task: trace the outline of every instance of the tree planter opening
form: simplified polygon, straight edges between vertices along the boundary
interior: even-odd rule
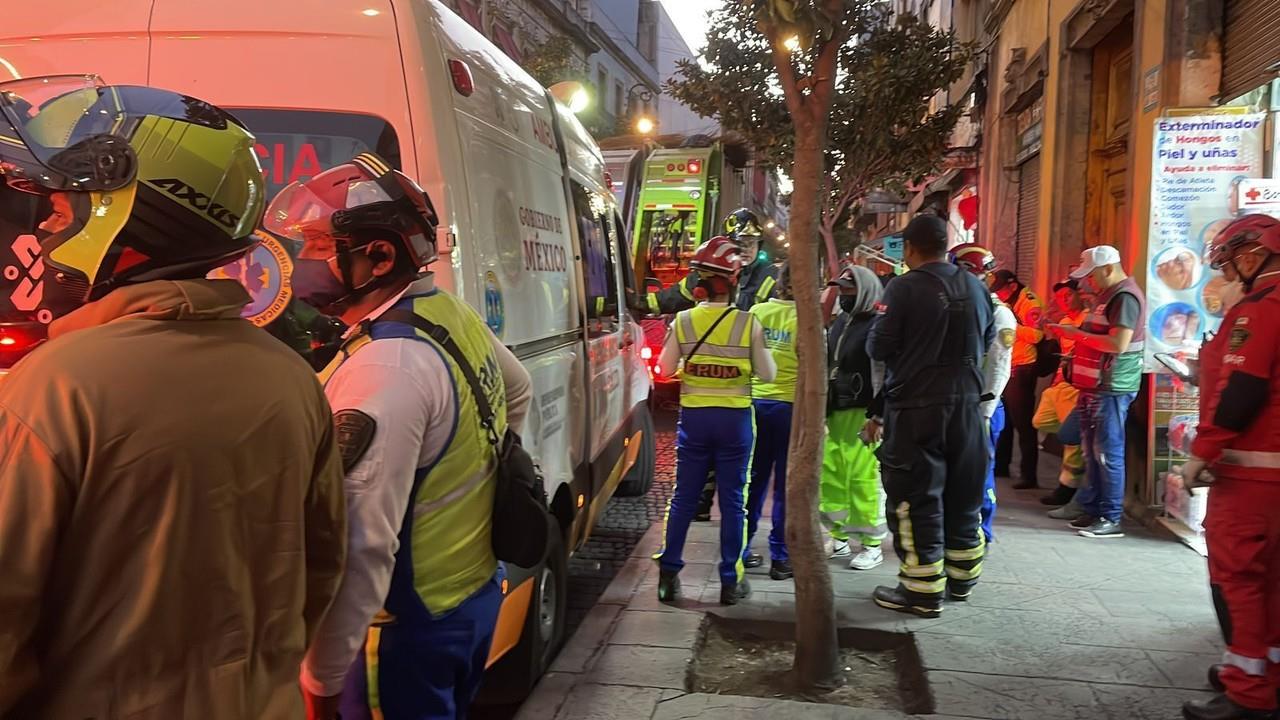
[[[806,694],[797,691],[792,680],[791,669],[794,658],[795,625],[787,622],[735,619],[709,614],[701,625],[687,679],[687,687],[692,692],[796,700],[869,709],[892,710],[914,714],[934,713],[934,705],[918,650],[911,634],[847,627],[838,628],[840,667],[844,685],[827,694]]]

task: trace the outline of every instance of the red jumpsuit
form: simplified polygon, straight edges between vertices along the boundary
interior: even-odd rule
[[[1280,278],[1268,276],[1255,284],[1254,292],[1227,313],[1220,330],[1201,350],[1201,418],[1192,453],[1208,462],[1217,481],[1212,487],[1205,524],[1212,594],[1227,646],[1221,678],[1231,700],[1249,709],[1276,709],[1280,678],[1280,286]]]

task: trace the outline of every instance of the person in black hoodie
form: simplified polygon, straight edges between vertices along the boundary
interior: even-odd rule
[[[855,265],[830,284],[838,289],[841,311],[828,330],[827,345],[829,376],[827,426],[821,481],[820,514],[832,537],[831,557],[850,557],[849,568],[868,571],[883,561],[881,545],[887,533],[884,492],[880,481],[879,462],[873,453],[881,434],[883,364],[871,360],[866,351],[866,343],[883,291],[882,283],[871,270]]]

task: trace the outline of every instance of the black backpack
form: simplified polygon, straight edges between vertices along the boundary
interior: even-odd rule
[[[548,513],[544,479],[531,457],[523,447],[519,435],[508,427],[500,439],[495,428],[496,414],[489,402],[474,368],[446,329],[414,313],[393,308],[380,316],[379,320],[408,324],[423,331],[446,351],[459,367],[475,398],[482,425],[497,454],[497,470],[491,535],[494,554],[500,560],[526,568],[536,567],[544,559],[551,526]]]
[[[1059,340],[1046,336],[1035,345],[1037,354],[1034,368],[1038,377],[1046,377],[1055,374],[1062,362],[1062,352]]]

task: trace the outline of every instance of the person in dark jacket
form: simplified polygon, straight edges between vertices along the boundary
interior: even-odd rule
[[[747,263],[741,270],[732,302],[738,309],[746,311],[755,305],[773,298],[778,276],[778,269],[761,250],[763,232],[759,217],[753,212],[745,208],[741,208],[726,216],[723,222],[724,234],[739,246]],[[654,314],[670,315],[693,307],[696,303],[694,291],[700,280],[696,271],[691,271],[685,278],[663,290],[648,294],[646,310]]]
[[[890,525],[901,562],[897,587],[878,587],[872,596],[879,606],[925,617],[939,617],[945,590],[953,601],[966,601],[980,574],[985,545],[980,526],[987,453],[979,401],[983,387],[982,369],[986,350],[995,339],[992,304],[987,288],[974,276],[947,261],[947,225],[937,216],[919,215],[904,230],[906,262],[913,270],[891,282],[883,298],[884,311],[878,316],[868,337],[868,356],[886,362],[886,408],[885,441],[876,453],[882,462]]]
[[[881,564],[883,557],[881,545],[886,534],[885,499],[880,477],[879,463],[874,454],[881,431],[884,396],[880,393],[884,372],[883,363],[872,361],[866,351],[866,341],[884,290],[880,281],[869,268],[856,266],[830,284],[838,289],[841,311],[828,330],[827,345],[829,376],[827,426],[821,480],[820,512],[824,524],[829,528],[832,544],[831,557],[849,558],[849,568],[868,571]]]

